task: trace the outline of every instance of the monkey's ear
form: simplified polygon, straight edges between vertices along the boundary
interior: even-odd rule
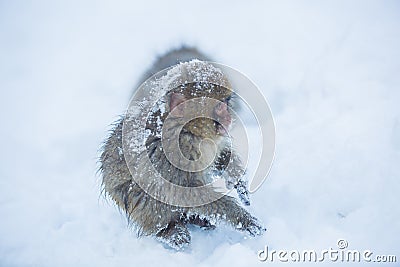
[[[183,103],[186,99],[184,95],[180,93],[178,93],[172,92],[170,96],[170,111],[174,110],[179,104]],[[183,115],[183,105],[180,105],[174,112],[174,114],[180,116],[178,115]]]

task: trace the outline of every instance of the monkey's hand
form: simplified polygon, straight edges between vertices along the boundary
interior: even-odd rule
[[[247,185],[247,181],[246,181],[241,178],[232,178],[228,173],[224,173],[223,177],[225,178],[225,185],[227,189],[231,189],[235,188],[237,193],[240,200],[245,206],[249,206],[250,204],[250,200],[249,193]]]
[[[244,231],[246,231],[250,236],[254,237],[260,235],[262,235],[266,230],[266,229],[258,219],[248,214],[250,216],[246,216],[246,218],[239,223],[236,228],[239,230]]]

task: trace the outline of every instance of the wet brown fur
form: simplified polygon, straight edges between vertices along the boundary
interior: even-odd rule
[[[257,235],[262,233],[265,228],[231,196],[223,196],[218,200],[208,204],[196,207],[182,207],[172,206],[159,201],[144,192],[134,180],[125,160],[122,150],[122,129],[124,121],[123,116],[115,125],[110,135],[105,142],[100,159],[100,169],[102,174],[104,190],[127,215],[129,220],[138,230],[138,235],[152,235],[176,249],[180,249],[190,243],[190,234],[187,228],[187,224],[194,224],[206,228],[214,228],[216,223],[222,219],[238,230],[246,231],[251,235]],[[217,134],[215,122],[210,119],[199,118],[189,123],[180,134],[180,146],[186,158],[197,159],[200,155],[198,150],[199,144],[204,137],[213,138],[220,146],[218,150],[218,156],[212,168],[218,171],[224,171],[235,179],[242,175],[244,171],[240,164],[240,159],[228,149],[222,137]],[[151,161],[163,177],[176,184],[189,187],[194,187],[208,183],[209,181],[204,172],[191,173],[183,171],[173,166],[165,156],[160,138],[152,134],[147,141],[147,153]],[[179,89],[186,97],[205,96],[223,100],[232,93],[225,88],[215,88],[210,92],[198,91],[195,86],[188,85]],[[147,127],[155,133],[155,122],[149,121]],[[235,162],[230,169],[226,169],[227,163],[232,156]],[[165,119],[159,112],[160,119]]]

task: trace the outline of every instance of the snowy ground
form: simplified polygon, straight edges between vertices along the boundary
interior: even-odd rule
[[[347,239],[350,249],[370,250],[377,254],[396,255],[399,263],[400,209],[398,204],[400,188],[400,75],[400,3],[396,1],[246,1],[145,1],[140,3],[103,1],[0,1],[0,115],[2,123],[0,163],[0,266],[264,266],[273,264],[257,260],[257,251],[267,246],[277,250],[337,248],[336,243],[339,238]],[[241,70],[257,83],[268,99],[275,117],[277,132],[276,158],[270,176],[258,192],[252,195],[252,210],[269,228],[265,235],[256,239],[248,239],[225,226],[207,233],[193,229],[191,250],[175,253],[150,238],[137,239],[115,207],[99,195],[99,177],[96,173],[98,149],[111,124],[124,110],[137,80],[157,55],[184,42],[198,46],[218,61]]]

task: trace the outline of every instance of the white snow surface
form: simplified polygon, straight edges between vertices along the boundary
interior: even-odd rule
[[[325,249],[336,248],[337,239],[347,239],[350,249],[371,250],[376,254],[396,255],[399,263],[400,210],[399,205],[400,179],[400,15],[400,3],[396,1],[239,1],[0,1],[0,115],[1,119],[0,192],[0,266],[281,266],[281,263],[259,262],[256,253],[267,245],[270,249],[283,250]],[[276,157],[269,177],[260,189],[251,196],[251,212],[265,224],[267,232],[259,238],[250,238],[226,226],[208,232],[192,227],[192,246],[187,250],[179,253],[167,248],[152,238],[137,239],[122,213],[100,194],[100,175],[96,172],[100,145],[107,135],[110,125],[127,106],[137,80],[158,55],[183,43],[196,46],[216,60],[240,70],[257,83],[269,101],[276,123]]]

